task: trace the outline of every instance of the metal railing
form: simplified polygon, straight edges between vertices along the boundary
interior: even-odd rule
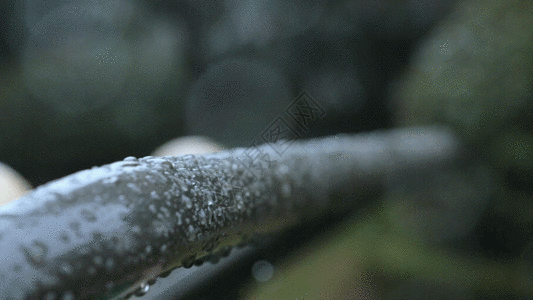
[[[39,187],[27,195],[0,208],[0,299],[121,299],[144,294],[156,278],[167,276],[176,268],[187,268],[205,261],[215,262],[232,247],[246,243],[258,234],[279,232],[303,224],[311,224],[322,217],[362,209],[377,198],[389,180],[414,172],[428,171],[464,158],[464,153],[451,131],[442,127],[420,127],[351,135],[340,135],[305,141],[293,141],[282,154],[277,149],[287,141],[259,146],[252,149],[238,148],[213,154],[138,158],[130,157],[115,163],[79,172]]]

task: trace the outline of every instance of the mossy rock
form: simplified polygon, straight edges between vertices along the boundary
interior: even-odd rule
[[[401,125],[414,125],[434,123],[442,123],[450,125],[469,143],[482,146],[510,122],[522,122],[516,119],[518,112],[532,109],[532,97],[531,93],[533,68],[533,2],[524,0],[504,1],[476,1],[461,2],[453,13],[427,38],[417,54],[413,57],[410,69],[396,91],[394,99],[398,99],[396,105],[396,124]]]

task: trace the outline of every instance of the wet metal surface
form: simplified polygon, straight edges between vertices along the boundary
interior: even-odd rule
[[[208,260],[215,261],[232,247],[246,242],[257,233],[279,232],[294,225],[310,222],[322,215],[364,206],[384,185],[388,178],[453,160],[459,152],[457,141],[447,129],[434,128],[414,128],[355,135],[339,135],[321,139],[293,142],[281,156],[274,149],[285,141],[247,149],[240,148],[214,154],[193,156],[128,158],[111,164],[79,172],[42,186],[25,196],[0,208],[0,299],[119,299],[145,294],[158,276],[167,276],[171,270],[180,267],[188,268]]]

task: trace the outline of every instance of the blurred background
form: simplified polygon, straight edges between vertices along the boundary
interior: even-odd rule
[[[371,209],[359,215],[291,233],[230,264],[207,281],[202,281],[202,290],[186,294],[189,299],[427,299],[533,299],[533,155],[532,77],[533,71],[533,3],[526,0],[499,1],[405,0],[306,0],[175,0],[4,0],[0,2],[0,160],[2,201],[10,201],[31,188],[81,170],[134,156],[208,151],[252,145],[279,116],[287,116],[291,103],[305,91],[323,110],[296,134],[298,139],[436,123],[450,126],[475,155],[469,166],[451,166],[442,172],[396,181]],[[177,299],[180,291],[172,290],[174,280],[167,279],[144,298]],[[174,139],[188,136],[202,137],[174,143]]]

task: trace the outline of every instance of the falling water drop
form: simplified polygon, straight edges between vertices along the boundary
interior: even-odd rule
[[[255,279],[260,282],[265,282],[269,280],[270,280],[274,273],[274,269],[271,263],[265,260],[258,260],[252,267],[252,274]]]

